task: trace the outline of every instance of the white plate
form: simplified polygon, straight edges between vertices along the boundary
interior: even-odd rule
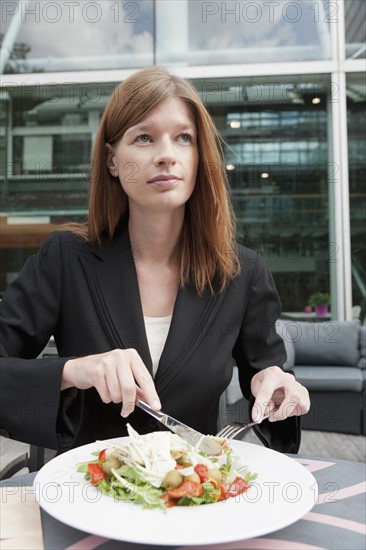
[[[197,507],[176,507],[168,510],[146,509],[136,504],[115,502],[113,498],[104,495],[84,480],[84,475],[76,472],[76,464],[94,458],[91,453],[103,449],[103,442],[99,441],[67,452],[48,462],[37,474],[34,483],[37,499],[44,510],[63,523],[83,531],[112,539],[144,544],[167,545],[191,545],[223,543],[257,537],[283,528],[295,522],[311,510],[317,499],[317,483],[311,473],[290,457],[257,445],[239,441],[232,441],[231,445],[241,456],[251,472],[257,472],[258,476],[250,489],[244,494],[226,501]],[[120,438],[114,440],[126,443],[130,438]]]

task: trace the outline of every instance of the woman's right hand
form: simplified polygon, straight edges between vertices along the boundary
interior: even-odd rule
[[[152,378],[141,358],[135,349],[117,349],[107,352],[68,360],[64,366],[62,378],[61,390],[73,387],[83,390],[95,387],[104,403],[123,403],[121,413],[122,417],[127,417],[134,409],[137,396],[143,398],[154,410],[158,410],[162,407]]]

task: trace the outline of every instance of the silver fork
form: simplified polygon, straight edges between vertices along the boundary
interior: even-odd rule
[[[231,439],[235,438],[240,432],[257,424],[257,422],[243,423],[236,422],[232,422],[221,429],[219,431],[216,435],[216,437]],[[266,419],[275,411],[271,411],[271,413],[263,417],[262,421]]]

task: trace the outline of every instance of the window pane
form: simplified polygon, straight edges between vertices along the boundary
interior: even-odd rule
[[[366,83],[363,75],[352,74],[347,77],[347,85],[348,133],[349,169],[351,235],[352,277],[353,306],[357,308],[356,315],[360,315],[363,320],[366,314],[366,184],[366,162],[365,158],[366,144]]]
[[[102,69],[136,68],[151,65],[153,61],[153,0],[136,0],[132,1],[114,0],[56,2],[32,1],[28,2],[7,2],[2,12],[3,16],[4,32],[9,28],[10,21],[14,18],[17,22],[17,31],[10,56],[5,67],[5,73],[53,72],[62,71],[80,71]]]
[[[366,2],[363,0],[347,0],[344,2],[345,16],[346,50],[346,57],[351,58],[358,59],[366,57]]]
[[[0,294],[19,270],[26,257],[35,250],[46,236],[60,224],[68,221],[84,219],[86,215],[89,184],[90,153],[101,115],[115,84],[90,84],[83,85],[53,85],[33,87],[14,87],[2,92],[0,99],[0,116],[2,123],[0,133],[0,159],[1,163],[0,180],[1,206],[1,247]]]
[[[41,88],[29,88],[15,87],[8,90],[8,100],[1,103],[11,114],[12,125],[6,130],[11,133],[11,158],[8,157],[6,167],[1,176],[5,179],[2,196],[2,209],[7,213],[26,212],[30,215],[62,213],[86,213],[90,153],[94,134],[98,126],[99,117],[114,86],[110,84],[93,88],[94,94],[89,93],[84,87],[54,86],[47,86],[47,92]]]
[[[162,63],[186,63],[193,65],[251,63],[331,59],[329,23],[337,21],[336,16],[333,12],[334,2],[269,2],[265,0],[250,2],[246,0],[218,2],[179,0],[157,0],[156,5],[157,14],[156,43],[157,62]]]
[[[234,105],[232,99],[215,105],[211,102],[210,109],[228,144],[225,153],[232,198],[243,242],[259,250],[273,274],[281,297],[284,313],[303,312],[309,297],[315,291],[329,292],[329,250],[328,177],[327,173],[328,157],[328,135],[327,95],[330,88],[326,83],[301,82],[295,84],[259,83],[262,90],[261,99],[255,102],[248,101],[244,94],[239,94]],[[221,89],[229,89],[232,84],[228,81],[220,81]],[[290,98],[284,92],[289,89],[297,90]]]
[[[25,175],[34,174],[38,175],[53,174],[65,174],[84,173],[89,161],[91,145],[91,134],[75,134],[66,135],[37,135],[18,136],[13,139],[13,175]]]

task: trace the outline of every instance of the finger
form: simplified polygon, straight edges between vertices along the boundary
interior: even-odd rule
[[[120,380],[118,374],[118,364],[117,366],[114,361],[110,367],[106,369],[105,377],[107,386],[110,396],[112,403],[121,403],[123,398],[122,397],[122,389]]]
[[[272,400],[266,396],[261,396],[258,397],[260,398],[255,400],[252,410],[251,414],[253,421],[258,423],[262,421],[264,416],[267,416],[270,412],[270,411],[274,409],[274,404]]]
[[[252,415],[253,421],[257,422],[261,422],[264,416],[268,414],[276,408],[275,403],[273,399],[273,395],[276,389],[276,384],[271,380],[266,380],[268,381],[263,381],[259,388],[258,392],[256,396],[252,411]]]
[[[99,361],[94,370],[94,376],[95,380],[94,385],[100,394],[103,401],[107,403],[113,402],[118,403],[123,402],[122,410],[121,412],[122,416],[127,416],[133,410],[135,401],[136,387],[131,371],[128,358],[123,350],[118,349],[99,355]]]
[[[138,395],[144,399],[153,409],[157,410],[161,410],[161,405],[160,400],[155,387],[154,382],[149,372],[138,354],[137,353],[133,355],[131,363],[131,367],[134,378],[136,381],[140,390],[138,390]]]
[[[120,361],[119,350],[112,350],[114,351],[104,353],[97,357],[97,363],[94,367],[93,375],[94,379],[94,384],[104,403],[108,403],[113,402],[117,403],[122,401],[122,390],[119,378],[117,374],[117,369]]]
[[[309,412],[311,404],[310,399],[309,393],[308,389],[304,386],[301,385],[301,396],[298,402],[298,413],[299,415],[306,414]]]
[[[125,418],[129,416],[133,411],[135,407],[136,395],[136,389],[137,391],[136,383],[134,378],[129,364],[124,363],[119,365],[117,370],[119,382],[122,394],[122,403],[121,416]]]
[[[289,417],[298,415],[298,403],[294,401],[284,400],[278,409],[276,413],[274,413],[273,418],[270,418],[271,421],[274,421],[283,420]]]
[[[110,403],[112,399],[111,398],[108,386],[106,381],[105,374],[105,369],[101,365],[97,365],[94,371],[93,378],[93,385],[99,393],[101,400],[105,403]]]
[[[299,416],[308,412],[310,408],[310,401],[309,394],[307,389],[296,382],[296,386],[294,390],[282,400],[277,412],[273,416],[274,421],[278,420],[282,420],[289,417],[294,416]]]
[[[303,387],[304,391],[302,396],[293,398],[291,402],[288,398],[288,404],[283,403],[284,413],[288,416],[299,416],[305,414],[309,411],[310,407],[310,399],[308,395],[308,391]]]

